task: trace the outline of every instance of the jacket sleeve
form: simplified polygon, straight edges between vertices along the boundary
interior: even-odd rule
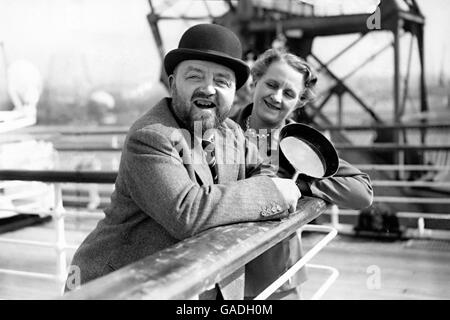
[[[168,138],[156,131],[148,129],[140,129],[130,135],[125,146],[123,161],[125,161],[125,173],[126,184],[132,199],[144,212],[150,216],[166,229],[172,236],[178,239],[186,238],[212,227],[234,223],[265,220],[286,216],[287,205],[271,179],[266,176],[258,176],[226,184],[219,184],[202,186],[191,179],[181,159]],[[279,208],[278,212],[272,212],[270,217],[262,213],[267,206]]]
[[[306,180],[299,178],[297,183],[303,195],[311,196],[321,198],[342,208],[357,209],[361,209],[370,206],[373,200],[373,191],[369,176],[342,159],[339,159],[339,168],[335,175],[329,178],[322,179]]]

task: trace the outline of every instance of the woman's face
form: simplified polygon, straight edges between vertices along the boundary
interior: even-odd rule
[[[255,88],[253,100],[254,106],[253,114],[263,122],[273,128],[283,125],[286,118],[295,108],[304,90],[304,82],[303,75],[283,61],[278,61],[271,64],[264,75],[255,83]]]

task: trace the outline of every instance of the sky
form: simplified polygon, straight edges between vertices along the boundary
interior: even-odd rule
[[[442,67],[444,67],[444,72],[449,79],[450,75],[450,37],[447,35],[450,30],[450,1],[446,0],[417,0],[418,4],[424,15],[426,20],[425,25],[425,67],[427,75],[431,78],[436,78],[441,72]],[[341,76],[347,74],[349,70],[348,66],[355,65],[355,61],[363,61],[364,57],[368,57],[382,48],[390,42],[393,38],[391,33],[381,32],[372,32],[365,37],[361,42],[340,59],[333,64],[334,71]],[[322,37],[317,39],[314,44],[313,51],[326,60],[334,55],[339,48],[343,48],[357,38],[359,35],[346,35],[344,36]],[[393,65],[393,50],[386,50],[361,71],[372,74],[376,76],[391,75],[394,69],[386,67]],[[408,34],[401,38],[400,52],[401,66],[401,70],[406,71],[410,44],[410,35]],[[414,43],[411,67],[411,74],[419,74],[419,63],[417,51],[417,42]],[[339,6],[336,3],[327,9],[320,8],[326,10],[331,14],[339,10]],[[320,6],[330,3],[330,0],[319,0]],[[355,0],[354,4],[364,2],[361,0]],[[345,3],[352,0],[339,1]],[[344,13],[352,13],[350,9]]]
[[[22,59],[30,61],[39,69],[46,82],[71,90],[79,90],[83,87],[109,85],[134,87],[140,85],[157,81],[161,62],[145,16],[150,10],[147,0],[0,0],[0,40],[3,44],[4,53],[0,58],[0,96],[5,92],[5,70],[12,62]],[[426,56],[426,70],[430,77],[436,77],[444,66],[446,76],[450,78],[450,38],[447,34],[450,30],[450,0],[417,0],[426,18],[425,50]],[[355,66],[355,61],[360,61],[391,40],[391,35],[374,33],[368,36],[353,53],[338,61],[333,66],[338,74],[343,75],[349,71],[349,66]],[[315,40],[313,50],[324,61],[355,38],[350,36],[325,37]],[[169,22],[161,24],[165,51],[175,48],[182,33],[190,25],[185,22]],[[392,71],[392,51],[387,51],[364,69],[364,75],[384,75]],[[316,0],[322,10],[345,10],[356,7],[367,1],[373,5],[374,0],[341,0],[342,5],[337,5],[335,0]],[[201,0],[185,1],[164,0],[159,3],[176,3],[172,10],[174,14],[184,13],[199,9],[205,11]],[[402,41],[402,57],[403,69],[407,60],[409,40],[406,36]],[[218,13],[222,10],[218,4],[223,1],[210,0],[208,10]],[[413,72],[417,72],[418,60],[413,56]]]
[[[450,1],[446,0],[417,0],[426,18],[425,33],[425,49],[427,60],[428,71],[432,74],[438,74],[442,66],[444,67],[447,77],[447,79],[450,78],[450,38],[449,34],[450,30]]]

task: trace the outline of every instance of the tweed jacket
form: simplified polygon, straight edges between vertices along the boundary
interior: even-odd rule
[[[373,191],[369,176],[342,159],[339,159],[339,167],[336,173],[332,177],[323,179],[317,179],[306,181],[296,181],[302,195],[320,198],[337,205],[342,208],[360,209],[368,206],[372,203],[373,195]],[[287,238],[262,254],[246,265],[245,269],[245,295],[249,297],[255,296],[258,294],[285,272],[303,256],[300,239],[294,233]],[[279,289],[286,290],[297,286],[306,280],[306,270],[302,268]],[[235,121],[246,131],[246,120],[251,114],[253,105],[251,104],[243,108],[235,117]],[[277,150],[277,146],[272,146],[272,150]],[[289,123],[294,121],[288,120]]]
[[[216,131],[216,154],[219,184],[213,184],[213,179],[203,151],[198,141],[191,138],[187,130],[181,130],[170,108],[171,98],[165,98],[133,124],[126,137],[122,153],[119,170],[110,204],[105,210],[105,217],[87,237],[76,251],[72,263],[80,268],[82,284],[102,276],[212,227],[234,223],[281,218],[287,215],[288,205],[269,176],[274,174],[269,170],[257,170],[263,168],[259,163],[248,163],[245,159],[252,159],[251,148],[245,149],[245,139],[242,129],[229,118],[222,124],[226,131]]]

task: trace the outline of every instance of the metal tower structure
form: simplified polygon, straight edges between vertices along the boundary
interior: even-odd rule
[[[230,1],[224,0],[229,9],[224,15],[215,17],[211,15],[200,17],[179,16],[179,19],[202,20],[209,18],[212,22],[226,26],[233,30],[241,39],[245,51],[251,50],[257,54],[262,52],[271,46],[272,41],[281,34],[285,37],[286,45],[292,52],[306,59],[311,58],[320,66],[319,70],[324,72],[336,82],[324,95],[324,99],[317,105],[309,105],[309,116],[313,119],[318,117],[326,124],[333,124],[321,111],[333,95],[337,96],[339,115],[338,119],[342,119],[342,94],[348,94],[368,113],[375,123],[382,123],[381,118],[367,102],[345,83],[344,81],[386,49],[393,48],[393,66],[394,70],[393,89],[393,122],[399,124],[404,113],[406,101],[409,92],[408,87],[411,63],[411,54],[413,50],[413,41],[417,42],[418,51],[420,62],[420,112],[428,112],[428,105],[426,91],[424,49],[424,28],[425,20],[415,0],[381,0],[374,13],[354,14],[327,16],[315,16],[314,7],[308,2],[291,0],[277,1],[248,0]],[[352,70],[345,77],[338,77],[329,67],[331,63],[351,49],[369,33],[382,31],[391,33],[393,37],[392,41],[379,51],[374,53],[365,61]],[[360,34],[358,38],[326,62],[320,60],[312,50],[312,44],[317,37],[340,35],[345,34]],[[156,12],[151,0],[149,2],[151,11],[147,17],[162,60],[164,56],[163,42],[158,26],[159,19],[174,19],[174,17],[165,17],[160,13]],[[400,37],[409,33],[411,38],[409,52],[408,69],[406,73],[403,90],[401,90],[400,50]],[[162,69],[161,74],[161,80],[166,84],[166,76]],[[371,25],[371,20],[378,18],[379,25]],[[175,2],[165,1],[166,7]],[[208,8],[208,0],[203,0],[204,5]],[[398,142],[400,137],[394,137],[393,141]],[[422,143],[425,135],[422,134]]]

